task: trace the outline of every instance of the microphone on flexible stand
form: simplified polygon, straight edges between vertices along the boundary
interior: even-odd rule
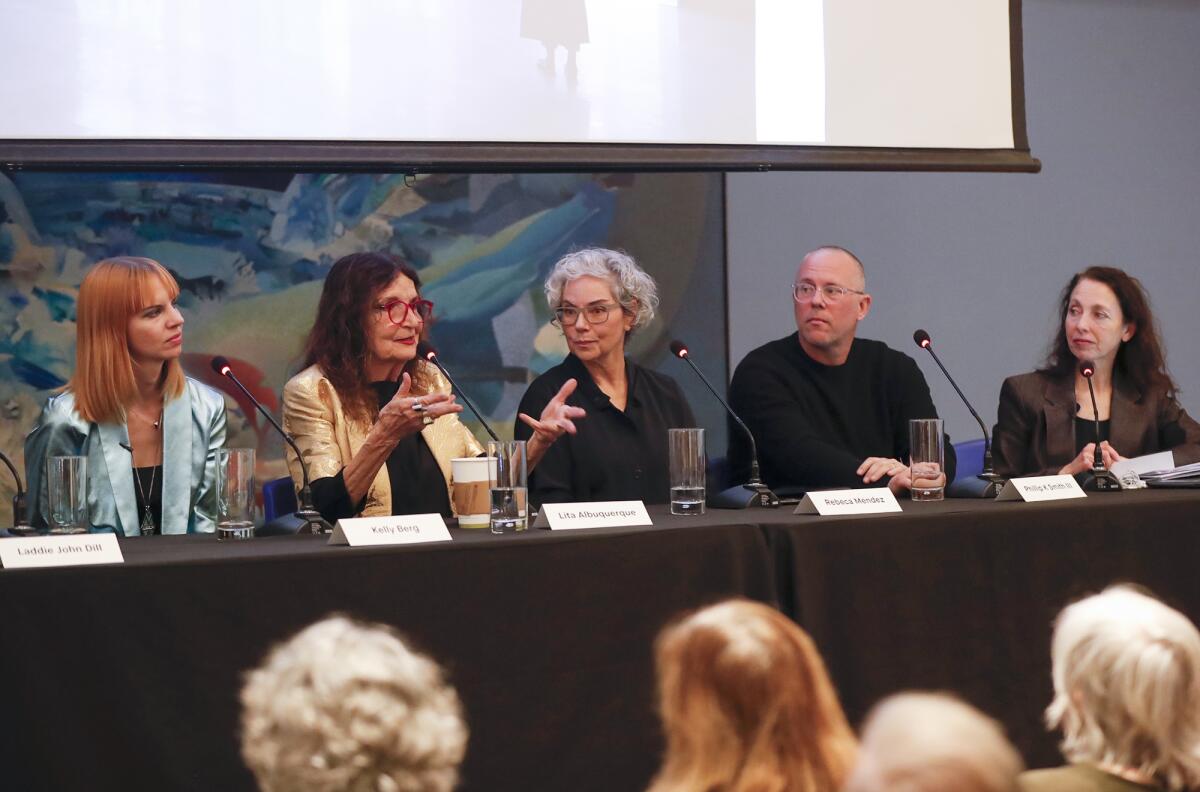
[[[1092,379],[1095,372],[1094,362],[1090,360],[1084,360],[1079,363],[1078,372],[1087,381],[1089,393],[1092,405],[1095,428],[1095,445],[1093,457],[1093,466],[1083,485],[1083,489],[1093,489],[1097,491],[1117,491],[1121,489],[1119,479],[1104,465],[1100,434],[1100,422]]]
[[[489,435],[493,441],[499,442],[499,438],[484,419],[481,414],[463,390],[457,384],[448,371],[439,360],[436,350],[422,341],[419,351],[423,358],[437,367],[455,389]]]
[[[753,436],[749,429],[702,373],[690,358],[686,345],[679,340],[672,340],[669,346],[672,353],[689,364],[696,374],[722,405],[742,430],[749,441],[751,452],[751,463],[750,480],[745,484],[729,488],[708,497],[707,502],[715,508],[741,509],[755,506],[776,507],[780,506],[780,499],[761,479],[756,444]]]
[[[36,534],[37,530],[28,523],[26,508],[26,493],[23,487],[21,479],[15,467],[6,455],[0,452],[0,460],[8,467],[15,481],[16,491],[12,501],[13,513],[13,527],[8,532],[18,536],[24,536]]]
[[[274,418],[240,381],[233,373],[228,360],[223,356],[215,356],[211,362],[213,370],[231,380],[256,407],[293,450],[302,469],[303,485],[299,495],[299,508],[293,514],[280,516],[265,525],[258,534],[263,536],[284,535],[300,533],[323,534],[332,532],[332,526],[314,509],[307,465],[292,437],[276,422]]]
[[[982,471],[977,478],[988,483],[981,493],[981,497],[994,498],[1003,487],[1007,480],[1003,477],[995,473],[990,439],[985,425],[980,417],[942,363],[932,348],[931,336],[923,329],[919,329],[914,332],[913,337],[915,343],[930,354],[971,414],[980,426],[984,442],[983,467]]]

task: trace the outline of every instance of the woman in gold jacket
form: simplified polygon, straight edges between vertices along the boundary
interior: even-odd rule
[[[347,517],[436,512],[451,517],[450,459],[484,454],[482,446],[457,417],[463,408],[456,403],[448,382],[436,367],[416,355],[434,304],[420,298],[420,278],[410,265],[385,253],[361,253],[345,256],[334,264],[325,281],[314,324],[307,339],[303,370],[286,384],[283,394],[284,429],[293,436],[309,468],[314,506],[330,522]],[[542,414],[528,448],[528,464],[532,468],[558,436],[576,431],[572,421],[584,412],[564,403],[576,383],[567,383]],[[301,487],[302,471],[294,453],[288,450],[288,464],[293,480]]]

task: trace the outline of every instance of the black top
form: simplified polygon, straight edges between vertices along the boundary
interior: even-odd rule
[[[771,487],[825,488],[866,486],[856,471],[866,457],[891,457],[907,463],[909,452],[909,419],[938,417],[926,382],[914,359],[877,341],[855,338],[845,364],[829,367],[810,358],[800,345],[797,332],[751,351],[737,367],[731,384],[730,403],[755,435],[763,479]],[[730,459],[732,471],[744,479],[749,472],[750,449],[740,429],[730,426]],[[954,480],[955,456],[947,435],[945,439],[946,480]],[[887,476],[874,485],[886,485]]]
[[[162,512],[163,468],[162,464],[150,467],[134,467],[136,507],[139,530],[145,513],[145,503],[143,497],[143,492],[147,494],[150,500],[150,507],[154,528],[153,534],[162,534]]]
[[[1075,452],[1078,455],[1088,443],[1105,441],[1110,440],[1110,431],[1111,419],[1099,421],[1099,427],[1100,437],[1096,438],[1096,421],[1076,416],[1074,420]]]
[[[695,417],[675,380],[625,359],[628,395],[624,412],[616,408],[576,357],[569,354],[564,362],[541,375],[531,383],[520,403],[519,411],[537,418],[568,378],[575,378],[579,385],[566,403],[585,409],[588,416],[576,421],[577,435],[564,435],[553,444],[530,475],[530,499],[534,504],[578,501],[641,500],[647,503],[663,503],[669,500],[669,458],[667,429],[695,427]],[[513,436],[519,440],[529,440],[533,431],[518,418]]]
[[[438,513],[448,518],[452,515],[445,478],[431,450],[419,432],[401,438],[385,462],[391,488],[392,515]],[[317,479],[311,483],[314,506],[329,523],[359,514],[364,506],[365,498],[357,504],[351,503],[344,481],[344,469],[334,476]],[[381,409],[393,398],[399,386],[396,381],[371,383]]]

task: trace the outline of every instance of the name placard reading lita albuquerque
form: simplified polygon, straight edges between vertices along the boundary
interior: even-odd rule
[[[124,559],[116,536],[111,533],[9,538],[0,540],[0,561],[5,569],[22,568],[72,566],[123,563]]]
[[[328,543],[330,545],[373,546],[451,541],[451,537],[441,515],[434,513],[424,514],[343,519],[338,521]]]
[[[898,512],[903,511],[889,488],[885,487],[813,492],[807,493],[794,510],[793,514],[819,514],[824,516]]]
[[[558,504],[544,504],[533,527],[561,530],[583,529],[605,527],[640,526],[652,525],[652,521],[642,501],[601,501]]]

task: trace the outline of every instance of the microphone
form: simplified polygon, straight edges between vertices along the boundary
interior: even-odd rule
[[[1095,363],[1090,360],[1081,360],[1078,366],[1078,373],[1086,380],[1092,405],[1095,428],[1095,445],[1093,457],[1093,466],[1088,478],[1084,483],[1084,488],[1099,491],[1116,491],[1121,489],[1119,479],[1104,465],[1100,434],[1100,420],[1092,381],[1095,371]]]
[[[14,527],[10,529],[10,533],[20,536],[34,535],[38,531],[28,523],[26,508],[26,494],[18,471],[6,455],[0,452],[0,459],[12,474],[16,487],[16,492],[12,501]]]
[[[984,423],[963,392],[953,379],[932,348],[932,341],[928,332],[923,329],[917,329],[913,335],[914,342],[920,347],[928,352],[979,425],[982,433],[984,442],[983,469],[977,478],[987,483],[980,496],[986,498],[994,498],[1004,486],[1007,480],[995,473],[990,438]]]
[[[686,345],[677,339],[670,342],[670,350],[675,356],[688,363],[696,374],[722,405],[744,433],[750,444],[751,454],[751,464],[750,479],[747,483],[726,489],[707,498],[709,504],[717,508],[728,508],[739,509],[755,506],[776,507],[780,506],[780,499],[761,479],[755,439],[751,432],[742,420],[712,385],[690,358]]]
[[[210,362],[214,371],[231,380],[256,407],[293,450],[302,469],[303,487],[300,493],[298,510],[291,515],[280,516],[263,527],[259,535],[268,536],[301,533],[320,534],[331,533],[333,529],[314,508],[307,465],[294,440],[276,421],[273,417],[232,372],[228,359],[223,356],[217,356]]]
[[[457,384],[448,371],[439,360],[436,350],[431,346],[422,342],[420,349],[423,358],[436,366],[459,394],[483,427],[494,441],[499,442],[499,438],[484,419],[478,410],[463,390]]]

